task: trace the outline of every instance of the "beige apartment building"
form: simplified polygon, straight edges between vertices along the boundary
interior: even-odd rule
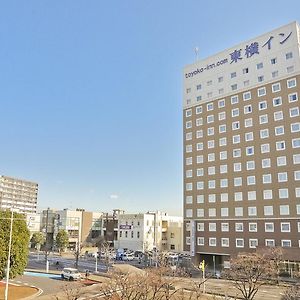
[[[214,263],[222,267],[233,256],[240,252],[256,251],[257,248],[279,246],[284,248],[287,259],[300,262],[300,118],[299,107],[300,79],[300,55],[299,50],[300,36],[298,23],[294,22],[200,61],[184,67],[183,120],[184,124],[184,249],[190,252],[196,261],[204,259],[210,264]]]
[[[38,184],[30,181],[15,178],[1,175],[0,178],[0,209],[5,210],[9,209],[13,209],[18,212],[27,214],[32,212],[33,214],[37,212],[37,202],[38,188]]]

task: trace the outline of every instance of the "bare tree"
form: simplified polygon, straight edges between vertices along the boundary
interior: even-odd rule
[[[255,296],[262,285],[266,283],[266,279],[272,272],[272,265],[270,260],[259,254],[255,253],[246,254],[240,255],[236,258],[231,260],[231,268],[227,272],[227,277],[233,280],[235,287],[242,293],[243,299],[248,300],[252,300]]]
[[[299,285],[295,285],[290,287],[285,291],[285,292],[281,298],[281,300],[299,300],[300,298],[300,289]]]
[[[61,287],[62,291],[62,292],[53,296],[55,300],[75,300],[79,299],[82,294],[82,288],[81,286],[77,286],[75,287],[68,284],[65,284]]]

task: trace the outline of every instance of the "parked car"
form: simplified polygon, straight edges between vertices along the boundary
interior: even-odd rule
[[[122,260],[125,261],[132,261],[134,258],[134,254],[132,253],[128,254],[123,254],[122,256]]]
[[[81,275],[77,269],[71,268],[65,268],[62,270],[61,277],[62,279],[66,279],[71,281],[75,280],[79,280],[81,279]]]

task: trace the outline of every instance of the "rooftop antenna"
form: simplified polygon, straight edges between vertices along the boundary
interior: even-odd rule
[[[195,54],[196,63],[199,59],[199,48],[197,47],[194,48]]]

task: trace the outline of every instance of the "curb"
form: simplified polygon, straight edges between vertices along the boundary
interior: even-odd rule
[[[29,287],[37,289],[37,293],[34,294],[34,295],[24,298],[21,299],[23,300],[29,300],[34,299],[39,296],[43,293],[43,290],[35,286],[27,286]]]

